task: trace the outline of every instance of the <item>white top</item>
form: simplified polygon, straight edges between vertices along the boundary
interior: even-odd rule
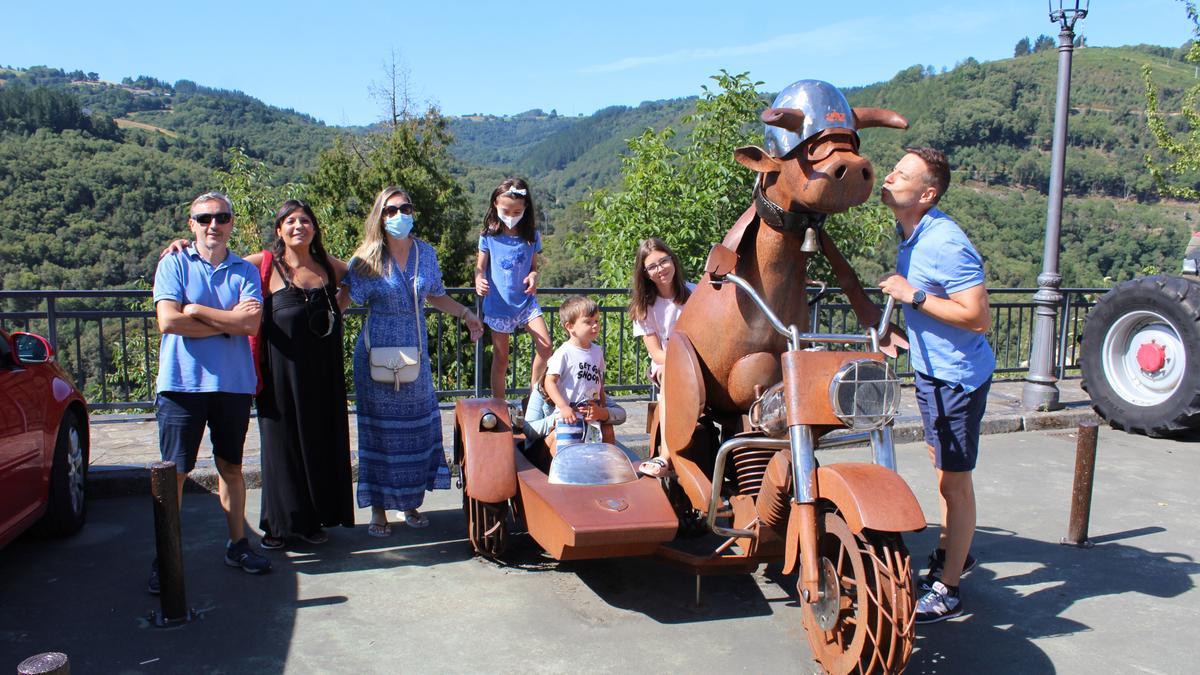
[[[683,305],[676,303],[673,298],[669,299],[659,296],[648,310],[645,319],[633,321],[633,335],[636,337],[648,335],[657,335],[661,345],[665,348],[666,343],[683,309]],[[691,292],[696,288],[695,284],[685,281],[685,285]]]
[[[560,346],[547,361],[547,374],[559,376],[558,385],[567,402],[573,404],[600,398],[601,385],[605,366],[602,348],[594,342],[588,349],[582,349],[567,342]]]

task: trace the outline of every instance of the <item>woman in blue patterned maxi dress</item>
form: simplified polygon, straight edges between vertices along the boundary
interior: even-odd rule
[[[343,284],[348,286],[351,301],[368,306],[368,318],[355,346],[353,363],[357,408],[359,458],[357,499],[359,507],[372,507],[372,518],[367,532],[373,536],[389,536],[386,509],[400,510],[400,520],[414,527],[424,527],[429,521],[418,511],[426,490],[449,489],[449,474],[443,448],[440,418],[432,380],[423,307],[427,300],[433,307],[465,321],[474,341],[482,334],[482,324],[470,310],[446,295],[435,248],[411,235],[413,206],[407,193],[398,187],[386,187],[377,197],[364,226],[364,238],[351,261]],[[398,385],[376,382],[371,377],[364,335],[368,330],[372,347],[414,346],[419,342],[422,354],[419,375],[414,381]],[[414,276],[416,295],[416,311],[414,307]]]

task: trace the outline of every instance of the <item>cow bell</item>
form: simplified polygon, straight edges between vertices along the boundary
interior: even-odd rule
[[[805,230],[804,240],[802,244],[801,251],[805,253],[814,253],[818,251],[818,239],[817,228],[810,226]]]

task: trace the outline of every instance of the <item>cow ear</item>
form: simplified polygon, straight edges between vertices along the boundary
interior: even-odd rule
[[[762,148],[755,146],[745,146],[734,150],[734,159],[747,168],[760,173],[771,173],[780,171],[780,160],[771,156]]]
[[[907,129],[909,125],[906,119],[894,111],[880,108],[853,108],[855,127],[859,129],[882,127],[901,129]]]

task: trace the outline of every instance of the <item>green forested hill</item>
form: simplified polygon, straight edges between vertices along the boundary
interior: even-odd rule
[[[241,93],[209,89],[182,80],[174,86],[144,77],[118,84],[99,82],[92,74],[36,66],[26,70],[0,69],[0,289],[128,287],[152,276],[156,254],[164,242],[185,232],[183,218],[189,198],[214,185],[214,170],[224,168],[227,148],[240,145],[250,157],[263,160],[280,180],[300,180],[313,167],[318,153],[340,132],[304,115],[274,108]]]
[[[853,105],[891,107],[909,118],[911,129],[900,134],[869,131],[863,134],[863,151],[883,174],[899,158],[905,145],[931,145],[945,150],[951,159],[956,187],[948,195],[943,207],[963,220],[988,262],[990,284],[1033,286],[1041,266],[1057,72],[1057,51],[1050,50],[983,64],[971,58],[946,73],[917,65],[903,70],[887,82],[844,90]],[[1144,114],[1145,98],[1141,67],[1150,64],[1165,110],[1180,110],[1183,90],[1195,81],[1194,67],[1179,60],[1180,49],[1141,46],[1120,48],[1086,48],[1075,51],[1065,188],[1067,193],[1063,229],[1065,285],[1091,285],[1134,276],[1148,269],[1174,270],[1193,225],[1189,207],[1160,202],[1141,158],[1153,149]],[[615,134],[580,133],[583,121],[546,139],[523,155],[492,167],[524,174],[549,195],[556,237],[569,240],[586,226],[587,213],[569,208],[591,189],[618,185],[620,139],[632,137],[645,128],[679,127],[679,118],[694,108],[694,99],[682,99],[627,108],[611,108],[596,114]],[[882,249],[870,260],[856,261],[865,271],[879,271],[894,252]],[[1182,131],[1183,116],[1175,114],[1170,123]],[[454,131],[471,126],[470,120],[457,120]],[[819,73],[797,73],[797,77],[819,77]]]
[[[147,145],[93,138],[75,129],[56,133],[40,130],[27,137],[0,134],[0,289],[64,288],[75,289],[124,287],[152,276],[154,253],[183,230],[179,220],[186,204],[210,178],[211,171]]]
[[[329,127],[306,115],[270,106],[239,92],[212,89],[184,80],[171,85],[146,76],[107,84],[91,73],[37,67],[21,70],[0,68],[0,288],[122,287],[150,274],[156,252],[167,237],[180,232],[187,198],[213,185],[213,171],[224,168],[231,145],[260,160],[276,181],[309,182],[321,152],[340,135],[361,134],[363,130]],[[916,65],[881,83],[845,90],[852,104],[891,107],[906,115],[913,127],[905,133],[864,132],[863,151],[884,174],[907,145],[932,144],[949,152],[956,181],[943,207],[962,221],[986,258],[991,285],[1033,285],[1041,265],[1057,58],[1051,50],[983,64],[969,59],[947,73]],[[1133,276],[1148,268],[1175,269],[1193,222],[1193,205],[1160,201],[1141,162],[1152,149],[1144,115],[1143,64],[1151,64],[1164,110],[1180,110],[1183,89],[1195,82],[1193,67],[1180,61],[1173,47],[1084,48],[1075,52],[1062,264],[1066,285],[1090,285]],[[695,97],[607,108],[589,116],[567,117],[535,110],[506,118],[483,114],[448,119],[457,164],[449,171],[462,184],[473,210],[467,231],[475,232],[491,188],[506,174],[522,175],[533,183],[547,233],[545,285],[591,282],[588,262],[567,255],[586,227],[589,215],[578,203],[598,188],[618,188],[625,141],[648,128],[681,127],[681,119],[695,108]],[[885,267],[894,254],[888,246],[858,263],[865,278]],[[1174,115],[1170,124],[1182,130],[1182,115]],[[797,72],[796,77],[821,77],[820,72]]]

